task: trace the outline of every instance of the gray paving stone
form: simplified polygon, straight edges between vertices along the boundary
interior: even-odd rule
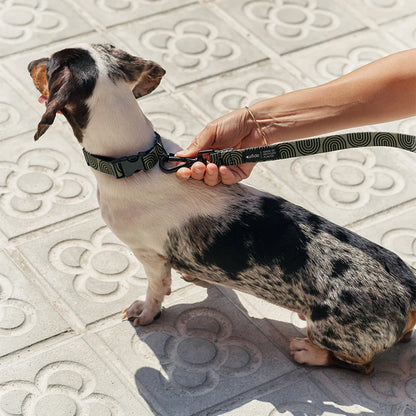
[[[325,43],[325,48],[319,45],[288,55],[288,59],[304,73],[313,79],[317,85],[329,81],[354,70],[375,60],[398,51],[402,49],[384,33],[377,30],[365,30],[365,31],[346,36],[340,39],[331,40]]]
[[[151,405],[160,407],[160,414],[185,416],[195,414],[210,414],[210,409],[227,400],[244,393],[253,399],[257,396],[257,390],[296,368],[295,364],[290,361],[234,306],[214,287],[205,289],[193,286],[170,297],[161,318],[153,325],[135,330],[126,322],[99,334],[122,361],[135,378],[139,390]]]
[[[0,263],[1,267],[0,276],[0,357],[16,350],[18,350],[49,338],[69,329],[69,325],[59,314],[43,295],[41,289],[31,282],[13,263],[5,252],[0,251]]]
[[[261,64],[250,66],[243,69],[224,74],[221,77],[200,82],[190,86],[185,89],[185,95],[190,98],[193,103],[207,114],[211,120],[236,109],[251,105],[258,101],[280,95],[306,86],[304,83],[277,64],[273,64],[269,62],[266,62]]]
[[[154,59],[168,70],[164,80],[156,92],[139,102],[160,133],[184,146],[212,119],[231,110],[270,96],[325,82],[387,54],[415,46],[416,1],[412,0],[147,0],[3,0],[0,7],[0,414],[10,416],[137,416],[236,415],[249,416],[341,415],[416,416],[415,336],[408,345],[398,345],[377,357],[375,374],[366,377],[339,369],[306,368],[293,363],[289,354],[289,338],[306,335],[305,324],[297,314],[244,294],[225,289],[190,285],[174,274],[173,294],[168,297],[161,319],[149,327],[136,329],[120,319],[120,311],[138,297],[144,297],[146,282],[142,267],[101,222],[95,195],[95,181],[65,120],[61,117],[36,145],[31,139],[44,108],[37,103],[38,95],[26,70],[30,61],[82,42],[109,42],[145,58]],[[416,156],[390,149],[365,150],[259,164],[246,183],[284,197],[353,230],[398,253],[408,263],[416,266],[416,202],[415,168]],[[353,129],[399,131],[416,135],[416,117],[405,120]]]
[[[82,339],[68,341],[63,347],[44,350],[39,349],[32,355],[3,368],[0,374],[0,411],[2,415],[15,415],[24,414],[48,416],[80,415],[99,416],[113,415],[118,416],[144,416],[152,414],[140,400],[124,385],[122,380],[108,368],[105,362],[105,357],[99,357],[96,352]]]
[[[410,48],[414,47],[416,40],[416,14],[403,18],[382,26],[384,30],[386,30],[393,36],[402,42]],[[412,3],[414,7],[416,4]]]
[[[136,259],[127,247],[120,242],[103,223],[97,212],[96,218],[86,223],[49,233],[42,238],[27,241],[18,247],[24,256],[55,289],[85,324],[91,323],[116,313],[120,313],[120,320],[122,309],[126,308],[137,298],[144,298],[147,282],[143,267]],[[173,290],[188,285],[175,273]]]
[[[142,0],[129,0],[125,1],[115,0],[74,0],[78,4],[94,18],[104,25],[108,27],[138,19],[160,13],[164,13],[169,10],[188,5],[189,4],[198,2],[195,0],[182,0],[179,2],[176,0],[160,0],[156,1]]]
[[[182,147],[189,145],[196,134],[202,130],[205,124],[198,118],[198,114],[186,107],[186,101],[181,100],[179,96],[174,96],[166,94],[157,94],[156,96],[152,96],[147,99],[139,100],[139,104],[142,109],[153,125],[155,130],[163,137],[168,138]]]
[[[54,125],[39,142],[35,143],[33,139],[34,132],[26,133],[12,139],[0,141],[0,229],[10,238],[54,223],[62,220],[97,208],[95,188],[92,175],[86,167],[81,152],[77,153],[68,142],[73,137],[64,137],[63,133]]]
[[[20,134],[33,129],[37,124],[39,120],[37,114],[33,112],[31,107],[25,101],[19,93],[5,78],[4,73],[0,70],[0,140]]]
[[[373,148],[348,150],[294,159],[293,161],[278,161],[268,163],[267,168],[276,172],[289,169],[290,174],[284,176],[284,181],[307,199],[315,209],[327,218],[332,220],[341,225],[346,225],[397,205],[414,198],[415,183],[413,179],[413,173],[414,167],[413,158],[409,157],[404,151],[396,149],[379,149]]]
[[[165,13],[163,16],[152,17],[143,21],[131,23],[110,31],[114,35],[124,42],[136,53],[147,56],[160,63],[167,71],[166,78],[176,86],[186,84],[262,60],[267,58],[258,49],[249,43],[236,31],[208,9],[200,6],[192,6]]]
[[[0,56],[5,56],[20,51],[28,49],[84,33],[92,31],[92,27],[84,20],[64,1],[58,3],[52,0],[26,1],[21,1],[11,0],[3,2],[0,24]]]
[[[348,2],[349,7],[355,10],[357,14],[361,15],[365,19],[369,19],[378,23],[395,20],[409,15],[416,12],[416,3],[411,0],[352,0]]]
[[[291,0],[283,2],[270,0],[261,1],[243,0],[219,0],[218,5],[246,29],[255,34],[258,39],[277,53],[281,54],[296,50],[356,31],[365,28],[364,24],[354,17],[349,11],[339,4],[329,0],[321,0],[300,2],[295,0]]]

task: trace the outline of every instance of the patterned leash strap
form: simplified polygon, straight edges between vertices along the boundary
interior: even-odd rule
[[[209,162],[219,165],[236,165],[240,164],[291,158],[329,152],[345,149],[367,147],[396,147],[411,152],[416,153],[416,137],[411,135],[397,133],[383,132],[358,132],[322,137],[318,137],[287,142],[282,142],[271,145],[245,149],[229,149],[214,151],[202,151],[198,153],[207,161],[204,156],[209,154]]]

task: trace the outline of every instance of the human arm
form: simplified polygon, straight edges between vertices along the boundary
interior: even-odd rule
[[[269,144],[277,142],[297,139],[326,133],[337,130],[405,118],[416,114],[416,48],[382,58],[325,84],[292,92],[255,103],[250,108]],[[219,149],[230,147],[243,148],[263,145],[263,139],[254,121],[246,109],[239,109],[215,120],[206,126],[181,156],[194,156],[198,150],[210,148]],[[215,185],[220,180],[227,185],[248,177],[255,164],[218,167],[212,164],[205,166],[201,163],[195,163],[190,169],[182,168],[176,174],[181,179],[203,179],[208,185]]]

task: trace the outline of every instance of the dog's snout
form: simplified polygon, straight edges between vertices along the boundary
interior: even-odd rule
[[[40,64],[42,64],[46,65],[48,63],[49,59],[50,58],[42,58],[40,59],[39,59],[32,61],[29,63],[27,68],[28,68],[29,74],[33,70],[33,68]]]

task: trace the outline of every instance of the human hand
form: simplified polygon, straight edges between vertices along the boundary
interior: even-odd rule
[[[225,115],[209,123],[195,138],[188,148],[177,153],[177,156],[186,157],[195,157],[199,150],[216,149],[225,149],[229,148],[240,149],[259,146],[263,144],[261,135],[256,127],[247,110],[242,108]],[[189,168],[184,167],[179,169],[176,174],[179,179],[184,180],[192,179],[203,180],[208,185],[213,186],[221,182],[225,184],[230,185],[240,181],[248,177],[256,163],[250,163],[241,165],[223,166],[219,167],[212,163],[208,163],[206,166],[201,162],[196,162]]]

